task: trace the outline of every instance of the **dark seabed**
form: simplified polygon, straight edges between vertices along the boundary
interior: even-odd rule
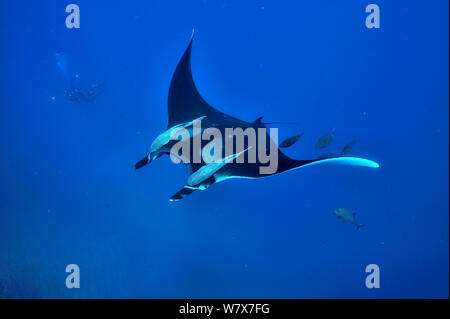
[[[0,1],[0,136],[1,140],[0,261],[0,298],[448,298],[449,294],[449,10],[447,1],[376,1],[381,10],[381,28],[368,30],[365,25],[367,3],[355,1],[270,1],[266,0],[118,1],[76,1],[80,8],[80,29],[67,29],[64,1]],[[167,156],[136,172],[133,165],[149,151],[152,140],[167,126],[167,94],[171,77],[195,27],[191,69],[198,89],[209,103],[224,112],[250,122],[263,115],[265,121],[291,121],[299,125],[279,125],[279,141],[303,131],[305,135],[284,153],[294,158],[308,159],[332,152],[339,153],[345,144],[357,139],[352,155],[380,162],[380,168],[317,165],[258,180],[231,179],[174,203],[167,200],[187,182],[188,168],[173,164]],[[87,91],[93,83],[103,83],[103,91],[93,102],[73,103],[63,95],[70,81]],[[380,289],[366,289],[366,265],[377,264],[380,270]],[[66,289],[67,264],[79,265],[81,289]],[[363,228],[339,221],[333,212],[341,207],[356,213]],[[332,131],[335,139],[324,151],[314,148],[318,138]]]

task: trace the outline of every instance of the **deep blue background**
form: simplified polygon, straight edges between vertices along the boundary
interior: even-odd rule
[[[65,28],[65,1],[20,1],[0,1],[0,129],[1,147],[0,174],[0,297],[67,298],[87,297],[192,298],[244,297],[279,298],[447,298],[449,294],[449,90],[448,1],[375,1],[381,7],[381,29],[365,28],[365,1],[220,1],[216,0],[166,1],[75,1],[81,8],[81,29]],[[132,165],[148,152],[151,142],[167,126],[166,98],[171,75],[195,27],[196,33],[192,55],[193,74],[199,90],[209,103],[227,113],[249,121],[263,115],[267,121],[295,121],[300,124],[280,127],[280,140],[304,130],[304,138],[285,152],[292,157],[306,159],[320,155],[314,148],[317,138],[335,128],[335,138],[329,150],[338,150],[346,143],[356,138],[355,155],[379,161],[380,169],[334,166],[315,166],[260,180],[228,180],[173,204],[167,199],[185,184],[188,174],[186,167],[173,164],[167,156],[136,172]],[[62,95],[67,84],[56,64],[55,52],[66,56],[71,74],[80,74],[79,85],[86,88],[96,81],[105,81],[105,91],[93,104],[68,103]],[[342,224],[332,212],[340,206],[358,212],[359,221],[367,226],[357,232],[351,224]],[[381,288],[369,290],[364,286],[366,264],[377,263],[381,270]],[[74,263],[81,267],[81,289],[65,288],[65,265]]]

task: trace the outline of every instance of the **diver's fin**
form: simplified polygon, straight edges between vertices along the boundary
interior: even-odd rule
[[[135,164],[135,169],[139,169],[143,167],[144,166],[149,163],[149,159],[147,155],[146,157],[143,158]]]
[[[197,189],[190,187],[186,186],[176,193],[177,194],[172,195],[169,201],[178,201],[189,195]]]
[[[359,230],[360,228],[366,226],[362,224],[356,224],[356,230]]]

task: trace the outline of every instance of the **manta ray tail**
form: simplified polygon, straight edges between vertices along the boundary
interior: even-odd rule
[[[148,164],[149,162],[148,156],[146,156],[143,158],[135,164],[135,169],[139,169]]]
[[[185,186],[186,187],[184,187],[170,198],[169,201],[178,201],[189,195],[197,189],[193,188]]]

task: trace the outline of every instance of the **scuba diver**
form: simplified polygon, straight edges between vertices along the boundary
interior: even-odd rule
[[[100,95],[102,93],[102,89],[103,83],[96,83],[92,85],[90,89],[85,92],[77,88],[73,85],[72,84],[65,90],[64,95],[69,101],[76,102],[90,102],[94,101],[96,97]]]
[[[75,74],[75,76],[70,76],[69,74],[67,61],[63,55],[59,53],[55,53],[58,69],[60,69],[65,80],[69,82],[69,86],[64,92],[64,97],[70,101],[75,102],[93,102],[103,91],[103,83],[95,83],[86,91],[79,89],[75,84],[75,80],[78,79],[78,74]]]

